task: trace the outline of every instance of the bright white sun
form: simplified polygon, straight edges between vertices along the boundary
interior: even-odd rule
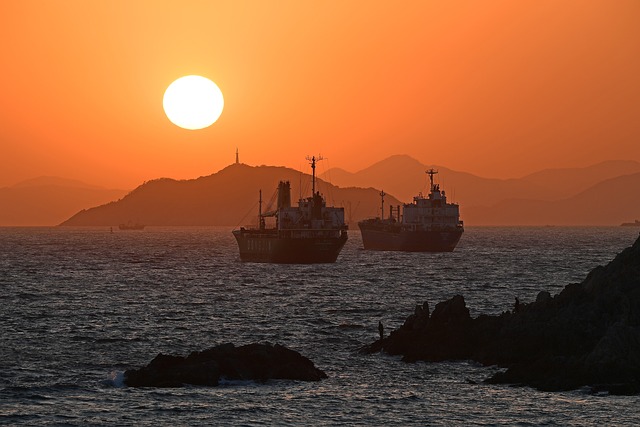
[[[163,99],[163,108],[170,121],[179,127],[192,130],[201,129],[209,126],[215,122],[221,114],[224,106],[224,99],[221,91],[214,82],[204,77],[195,75],[188,75],[180,78],[171,83],[165,92]]]

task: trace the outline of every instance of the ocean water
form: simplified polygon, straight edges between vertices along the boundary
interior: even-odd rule
[[[416,305],[428,301],[432,310],[436,303],[462,293],[473,316],[483,313],[496,314],[511,309],[516,296],[523,302],[532,301],[542,289],[556,295],[566,284],[581,281],[592,268],[606,263],[636,240],[639,229],[622,227],[584,228],[545,227],[533,228],[468,227],[454,253],[424,254],[363,251],[359,231],[350,230],[350,238],[335,265],[280,265],[241,263],[230,228],[149,227],[143,231],[110,231],[106,228],[0,228],[0,424],[9,425],[343,425],[640,425],[640,397],[592,395],[583,390],[559,393],[540,392],[526,387],[486,385],[481,382],[498,369],[468,362],[422,363],[408,364],[385,354],[361,355],[356,350],[378,338],[377,324],[381,319],[387,332],[400,326]],[[308,357],[330,377],[319,382],[269,381],[265,384],[230,382],[214,388],[190,386],[178,389],[134,389],[122,385],[122,371],[143,366],[159,353],[184,354],[230,341],[238,345],[264,341],[286,345]]]

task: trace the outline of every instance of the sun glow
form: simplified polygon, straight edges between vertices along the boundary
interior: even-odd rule
[[[188,75],[180,78],[171,83],[165,92],[163,99],[163,106],[165,113],[171,122],[184,129],[195,130],[208,127],[218,119],[222,112],[224,105],[224,99],[221,91],[214,82],[204,77],[195,75]]]

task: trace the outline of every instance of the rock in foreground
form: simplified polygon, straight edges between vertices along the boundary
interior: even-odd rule
[[[230,343],[217,346],[200,352],[196,351],[186,357],[159,354],[144,368],[127,370],[124,375],[124,384],[133,387],[179,387],[187,384],[196,385],[217,386],[220,379],[265,381],[271,379],[286,379],[306,381],[317,381],[327,377],[325,373],[314,366],[313,362],[299,353],[277,344],[250,344],[238,347]]]
[[[546,292],[540,292],[535,302],[514,306],[514,310],[495,316],[482,315],[472,319],[461,295],[437,304],[431,316],[427,304],[418,307],[398,330],[364,348],[364,352],[382,351],[395,355],[402,355],[405,361],[473,360],[483,364],[507,367],[506,371],[495,375],[487,382],[526,385],[542,390],[553,391],[568,390],[588,386],[595,391],[607,391],[613,394],[640,394],[640,237],[632,247],[626,249],[605,267],[598,267],[591,271],[583,282],[566,286],[562,292],[554,297]]]

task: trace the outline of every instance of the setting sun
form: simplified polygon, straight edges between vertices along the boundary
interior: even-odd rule
[[[221,114],[224,106],[224,99],[221,91],[215,83],[205,77],[194,75],[188,75],[176,80],[166,89],[163,100],[163,107],[167,116],[171,122],[180,127],[192,130],[206,128],[215,122]]]
[[[0,379],[0,426],[69,424],[176,425],[545,425],[640,425],[640,0],[429,0],[391,1],[75,0],[0,0],[0,296]]]

